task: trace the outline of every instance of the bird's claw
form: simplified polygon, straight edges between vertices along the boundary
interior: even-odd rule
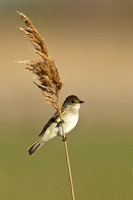
[[[62,142],[63,140],[64,142],[68,139],[67,138],[63,136],[62,138]]]
[[[59,122],[61,123],[64,123],[65,121],[63,119]]]
[[[57,123],[56,127],[60,127],[61,124],[65,122],[63,119]]]

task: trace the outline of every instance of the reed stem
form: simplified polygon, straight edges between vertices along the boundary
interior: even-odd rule
[[[67,144],[66,140],[64,140],[65,151],[67,163],[68,172],[69,176],[70,186],[71,190],[72,200],[75,200],[74,190],[72,176],[70,163],[68,151]],[[59,90],[57,94],[58,109],[61,121],[63,121],[61,110],[60,101],[59,94]],[[63,123],[61,123],[63,135],[64,139],[65,137],[65,133]]]

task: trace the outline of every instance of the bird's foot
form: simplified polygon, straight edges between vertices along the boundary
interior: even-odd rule
[[[66,137],[62,136],[62,141],[64,142],[68,139]]]
[[[61,121],[57,123],[56,127],[60,127],[61,124],[65,122],[63,119]]]
[[[63,119],[58,123],[64,123],[65,121]]]

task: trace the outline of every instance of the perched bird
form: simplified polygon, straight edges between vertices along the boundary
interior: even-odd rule
[[[63,104],[61,109],[62,115],[62,122],[57,111],[44,127],[41,133],[39,134],[40,138],[40,139],[33,144],[28,150],[28,153],[31,155],[37,151],[45,142],[55,137],[56,136],[62,136],[64,142],[65,138],[63,136],[62,128],[61,123],[63,123],[65,134],[66,134],[72,130],[76,125],[78,121],[79,117],[79,114],[80,104],[84,103],[84,101],[81,101],[78,97],[74,95],[71,95],[67,97]]]

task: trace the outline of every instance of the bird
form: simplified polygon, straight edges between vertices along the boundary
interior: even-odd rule
[[[79,117],[79,113],[80,105],[85,102],[83,101],[82,101],[75,95],[69,95],[65,100],[61,108],[62,117],[62,121],[60,118],[60,116],[58,112],[56,111],[55,113],[46,124],[43,129],[39,135],[40,138],[30,147],[29,147],[28,151],[29,155],[31,155],[37,151],[44,143],[51,139],[52,139],[57,136],[61,136],[63,137],[62,141],[65,141],[66,139],[63,134],[61,123],[63,123],[65,135],[71,131],[76,125],[78,121]]]

